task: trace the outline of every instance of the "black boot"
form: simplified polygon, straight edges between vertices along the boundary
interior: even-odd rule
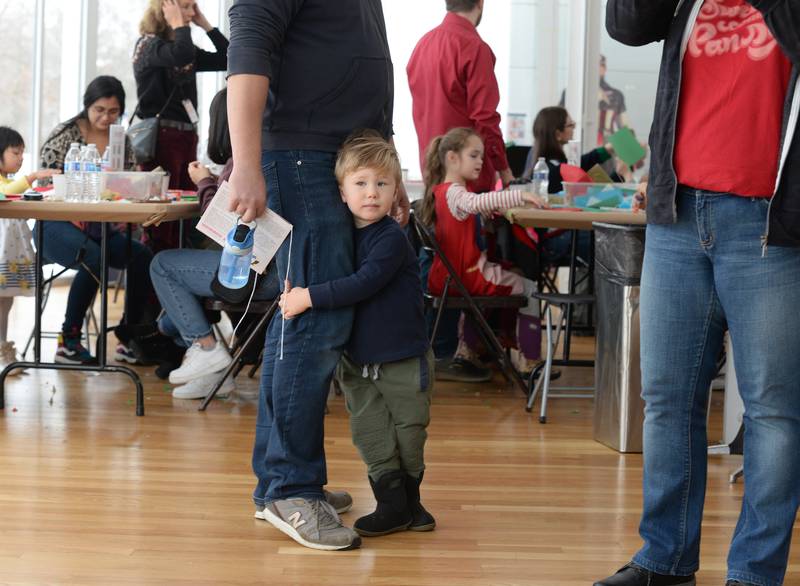
[[[377,502],[377,506],[375,512],[360,518],[354,524],[354,530],[361,535],[367,537],[380,536],[407,529],[411,521],[411,515],[408,510],[405,482],[406,476],[403,471],[398,470],[383,474],[376,482],[369,478],[370,484]]]
[[[405,485],[408,505],[412,516],[412,521],[408,529],[414,531],[432,531],[435,527],[436,523],[434,518],[422,505],[420,501],[420,485],[422,481],[424,473],[423,471],[418,479],[410,475],[406,475],[406,483]]]
[[[601,581],[595,582],[594,586],[695,586],[696,583],[694,574],[687,576],[680,576],[664,575],[649,571],[635,564],[631,563],[619,570],[616,574]]]

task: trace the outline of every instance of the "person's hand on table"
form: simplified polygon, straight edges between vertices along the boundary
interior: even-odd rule
[[[641,182],[638,186],[633,200],[632,207],[632,212],[638,212],[646,209],[647,197],[646,193],[648,182]]]
[[[499,172],[499,175],[504,189],[508,187],[511,183],[515,179],[513,173],[509,167]]]
[[[522,197],[524,202],[531,205],[536,208],[544,209],[549,207],[539,196],[529,192],[523,192]]]
[[[167,23],[172,29],[176,29],[185,26],[182,12],[177,0],[163,0],[162,5],[162,12]]]
[[[61,174],[63,172],[58,169],[41,169],[30,174],[25,177],[29,185],[33,185],[34,181],[51,178],[52,176]]]
[[[392,217],[396,220],[401,227],[405,227],[408,223],[410,212],[410,203],[404,183],[401,182],[398,186],[397,191],[397,196],[393,205],[391,213]]]
[[[250,223],[265,212],[267,200],[267,193],[265,180],[259,165],[251,165],[241,164],[237,166],[234,165],[233,171],[228,181],[230,188],[230,194],[229,211],[236,213],[244,223]]]
[[[292,288],[288,280],[286,280],[284,292],[281,295],[279,305],[282,311],[284,318],[289,319],[301,314],[312,307],[312,304],[308,288],[300,287]]]
[[[212,177],[212,175],[208,168],[198,161],[192,161],[188,166],[188,173],[192,181],[195,185],[199,185],[200,181],[206,178]]]

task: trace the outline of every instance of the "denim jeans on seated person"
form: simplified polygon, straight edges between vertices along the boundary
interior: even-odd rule
[[[211,289],[211,284],[218,269],[221,251],[174,249],[160,252],[155,256],[151,264],[150,273],[153,284],[164,311],[159,321],[159,329],[162,333],[175,339],[177,344],[188,347],[196,340],[212,333],[212,327],[207,318],[202,303],[202,298],[215,297]],[[257,300],[274,299],[279,293],[277,273],[273,263],[260,278],[253,299]]]
[[[98,289],[98,282],[100,270],[100,243],[70,222],[60,221],[37,221],[34,230],[36,234],[44,225],[43,242],[43,258],[68,268],[75,266],[80,250],[84,249],[81,264],[76,267],[76,274],[70,287],[63,327],[64,332],[82,328],[84,318]],[[152,254],[148,248],[136,240],[131,241],[131,259],[127,267],[127,236],[109,227],[108,244],[109,266],[118,269],[127,269],[126,294],[128,299],[126,321],[130,324],[139,324],[154,318],[159,311],[148,310],[152,293],[149,270]]]
[[[761,236],[765,234],[769,201],[681,188],[677,197],[677,224],[648,226],[641,289],[641,342],[643,397],[646,403],[644,431],[644,509],[639,531],[645,543],[633,562],[661,574],[689,575],[698,569],[701,525],[706,485],[707,451],[706,415],[709,389],[727,325],[731,335],[737,380],[744,405],[744,499],[728,556],[728,579],[767,586],[780,586],[785,573],[792,531],[800,496],[800,249],[770,246],[762,256]]]
[[[333,310],[310,310],[282,324],[280,314],[270,324],[265,345],[252,465],[258,481],[252,497],[257,504],[294,497],[323,499],[322,487],[327,483],[324,449],[324,413],[332,374],[350,334],[354,312],[352,307]],[[353,222],[349,210],[342,201],[334,174],[335,154],[315,151],[277,151],[263,153],[262,164],[267,185],[268,207],[293,225],[289,279],[292,286],[307,286],[350,275],[354,269]],[[277,270],[281,280],[285,277],[290,254],[290,245],[287,237],[276,258]],[[282,342],[283,358],[280,354],[282,327],[286,329]]]

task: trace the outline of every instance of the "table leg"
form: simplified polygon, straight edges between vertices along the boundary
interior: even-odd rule
[[[568,292],[571,296],[575,294],[577,264],[578,242],[578,230],[573,230],[571,234],[571,251],[570,256],[569,279]],[[569,362],[570,356],[573,312],[573,308],[571,304],[566,308],[566,323],[563,352],[563,359]]]

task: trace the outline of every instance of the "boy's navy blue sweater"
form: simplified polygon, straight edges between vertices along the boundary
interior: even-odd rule
[[[347,349],[351,359],[360,364],[377,364],[397,361],[423,355],[429,347],[423,309],[423,298],[417,258],[404,232],[394,219],[387,217],[378,222],[356,230],[356,273],[327,283],[309,286],[309,292],[314,309],[329,309],[352,305],[356,305],[354,325]]]

